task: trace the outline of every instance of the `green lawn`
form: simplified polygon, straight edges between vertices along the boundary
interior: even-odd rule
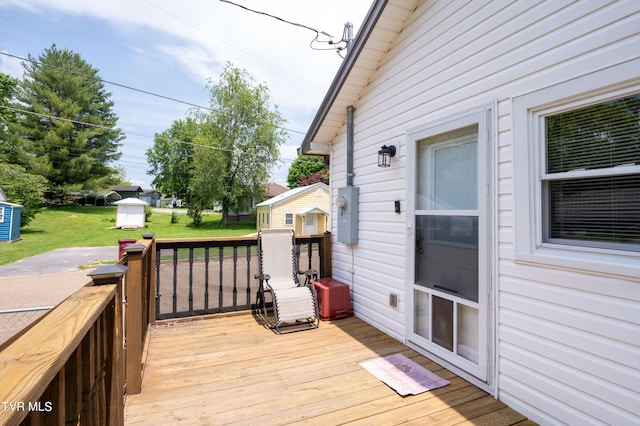
[[[154,232],[157,238],[178,238],[220,236],[240,236],[256,232],[255,222],[230,222],[227,228],[220,228],[221,214],[205,215],[201,226],[197,228],[190,225],[191,221],[186,215],[178,215],[179,222],[171,224],[171,213],[155,213],[151,215],[145,229],[131,230],[112,229],[115,225],[116,207],[70,206],[60,207],[48,207],[36,216],[28,226],[22,228],[20,241],[8,244],[0,244],[0,265],[14,262],[23,258],[59,248],[74,247],[117,246],[119,239],[141,239],[144,232]]]

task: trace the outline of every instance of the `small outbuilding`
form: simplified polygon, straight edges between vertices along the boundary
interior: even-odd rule
[[[287,228],[294,229],[296,234],[319,234],[325,232],[328,228],[328,212],[330,208],[329,185],[319,182],[309,186],[297,187],[256,205],[257,225],[258,230],[264,229]]]
[[[7,202],[0,200],[0,242],[10,242],[20,240],[20,231],[21,221],[22,205]]]
[[[141,228],[145,226],[145,209],[148,203],[136,198],[126,198],[113,203],[117,206],[116,227],[123,228],[136,227]]]

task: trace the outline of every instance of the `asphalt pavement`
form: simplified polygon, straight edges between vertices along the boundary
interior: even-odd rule
[[[93,268],[84,269],[89,266],[104,261],[115,261],[118,257],[118,246],[107,246],[105,247],[85,247],[57,249],[49,252],[29,257],[7,265],[0,265],[0,310],[54,306],[91,280],[87,275]]]

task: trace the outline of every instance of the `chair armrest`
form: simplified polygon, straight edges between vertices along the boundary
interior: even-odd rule
[[[255,274],[255,279],[265,280],[269,280],[271,278],[269,274]]]

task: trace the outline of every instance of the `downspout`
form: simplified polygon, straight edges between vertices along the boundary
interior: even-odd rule
[[[347,137],[346,156],[347,154],[346,174],[347,186],[349,187],[353,186],[353,179],[354,175],[353,170],[353,149],[354,151],[353,142],[353,113],[355,109],[351,104],[347,108]]]

